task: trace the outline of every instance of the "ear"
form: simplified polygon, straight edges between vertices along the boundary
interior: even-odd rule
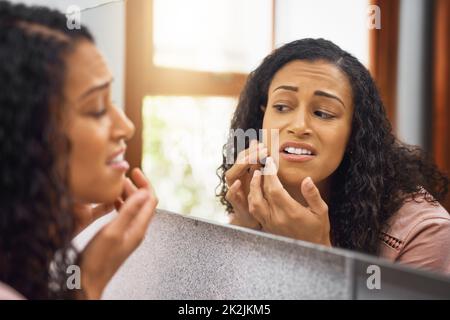
[[[264,114],[266,110],[266,106],[261,105],[260,108],[260,109]]]

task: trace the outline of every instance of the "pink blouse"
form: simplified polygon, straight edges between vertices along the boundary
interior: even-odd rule
[[[380,236],[380,257],[385,258],[391,261],[411,265],[409,266],[425,269],[450,275],[450,215],[441,205],[429,203],[420,198],[421,203],[408,200],[389,220]]]

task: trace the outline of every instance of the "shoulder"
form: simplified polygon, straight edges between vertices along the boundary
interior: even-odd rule
[[[438,203],[430,203],[421,197],[414,200],[410,199],[406,200],[402,206],[387,222],[383,228],[383,233],[386,233],[400,240],[406,240],[411,237],[412,233],[419,230],[429,224],[437,224],[448,225],[450,222],[450,214]]]
[[[416,266],[443,272],[450,273],[450,237],[450,214],[438,203],[432,203],[428,202],[422,197],[417,197],[416,200],[408,199],[403,205],[387,222],[380,235],[380,256],[390,260],[412,264]]]
[[[21,295],[16,291],[7,285],[1,282],[0,283],[0,300],[22,300],[25,298]]]

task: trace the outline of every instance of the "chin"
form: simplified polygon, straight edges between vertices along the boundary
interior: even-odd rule
[[[314,181],[314,175],[310,172],[306,172],[303,170],[296,168],[280,168],[278,171],[278,176],[281,182],[284,186],[296,186],[296,185],[300,186],[303,179],[309,176],[313,178]]]
[[[109,203],[113,202],[122,195],[124,187],[124,180],[122,180],[121,183],[116,183],[115,185],[111,185],[108,187],[104,189],[104,191],[101,196],[104,200],[102,201],[105,203]]]
[[[117,192],[116,190],[113,190],[105,192],[101,195],[99,195],[98,200],[100,200],[99,203],[112,203],[119,198],[122,194],[122,190],[121,190]]]
[[[114,184],[98,183],[94,185],[90,185],[82,188],[80,192],[75,192],[73,196],[77,199],[82,199],[83,202],[88,203],[112,203],[118,198],[122,195],[124,184],[124,178],[120,183],[116,182]]]
[[[304,170],[299,168],[291,167],[285,168],[281,167],[278,172],[279,179],[284,187],[287,188],[292,187],[290,188],[300,187],[303,180],[307,177],[311,177],[315,185],[319,187],[320,184],[326,181],[331,177],[332,173],[333,172],[329,173],[328,168],[324,168],[323,170]]]

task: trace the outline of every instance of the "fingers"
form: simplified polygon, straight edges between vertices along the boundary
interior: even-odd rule
[[[137,168],[134,168],[132,172],[132,176],[133,180],[138,188],[140,189],[142,188],[146,189],[150,192],[151,196],[157,198],[156,193],[151,182],[144,174],[141,169]]]
[[[261,187],[261,170],[255,170],[253,177],[250,183],[250,191],[248,197],[248,203],[249,211],[255,219],[259,221],[263,227],[269,222],[270,218],[270,212],[268,203],[266,199],[264,199],[263,194]]]
[[[149,225],[152,218],[153,218],[158,201],[155,197],[151,197],[148,201],[147,200],[137,214],[135,218],[131,223],[129,230],[130,238],[130,245],[133,247],[137,246],[142,240],[145,236]]]
[[[124,183],[122,195],[122,200],[125,200],[131,195],[138,190],[138,189],[131,180],[130,178],[126,177]]]
[[[134,182],[138,188],[144,188],[148,189],[150,184],[149,180],[146,177],[140,168],[134,168],[131,173],[131,176]]]
[[[328,206],[322,198],[318,189],[315,185],[310,177],[306,177],[302,182],[301,187],[301,192],[307,203],[309,207],[312,212],[319,215],[328,213]]]
[[[248,148],[244,150],[241,151],[238,155],[236,159],[236,163],[239,164],[244,164],[246,157],[247,159],[250,153],[255,151],[255,148],[257,148],[257,144],[258,144],[257,140],[251,140]]]
[[[239,214],[241,212],[245,212],[247,211],[247,207],[246,198],[241,188],[242,184],[240,180],[236,180],[231,186],[228,190],[225,196],[226,200],[231,204],[235,212],[235,214]]]
[[[244,157],[245,160],[244,161],[251,165],[254,164],[258,164],[258,153],[263,146],[262,147],[262,143],[260,143],[258,144],[257,140],[252,140],[249,147],[247,157]]]
[[[142,171],[138,168],[134,168],[131,173],[132,179],[126,178],[124,185],[124,190],[122,195],[122,199],[118,199],[116,204],[116,208],[119,207],[123,204],[123,200],[126,200],[130,195],[134,193],[139,189],[143,188],[149,190],[152,195],[156,197],[153,187],[150,181],[146,177]]]
[[[115,204],[120,207],[119,215],[113,223],[114,223],[113,227],[119,232],[125,232],[129,228],[130,235],[137,239],[142,238],[146,231],[149,223],[158,203],[158,199],[151,183],[145,176],[140,169],[136,168],[132,171],[132,177],[136,184],[135,186],[132,181],[127,178],[125,182],[125,191],[128,195],[127,200],[117,199]]]
[[[233,206],[233,212],[230,216],[230,223],[236,225],[253,229],[261,229],[260,223],[250,214],[248,208],[247,195],[243,188],[242,182],[237,179],[229,189],[225,197],[229,203]]]
[[[277,168],[274,162],[272,157],[268,157],[266,160],[266,165],[264,169],[264,185],[263,189],[264,191],[264,195],[269,202],[278,202],[281,200],[285,199],[288,194],[286,190],[285,190],[276,173],[277,172]]]
[[[122,194],[119,198],[115,200],[114,205],[117,211],[119,211],[123,204],[125,200],[138,190],[138,189],[131,180],[127,177],[125,180]]]
[[[129,197],[123,204],[121,208],[118,216],[111,223],[111,228],[115,231],[122,233],[126,230],[127,227],[137,214],[140,210],[144,204],[150,200],[150,195],[148,191],[144,189],[140,189]]]
[[[268,156],[268,150],[262,142],[258,144],[257,140],[252,140],[248,149],[242,151],[238,156],[234,165],[226,172],[225,176],[227,183],[229,186],[234,183],[235,180],[240,178],[244,174],[251,168],[254,167],[255,169],[261,166],[261,160]]]

